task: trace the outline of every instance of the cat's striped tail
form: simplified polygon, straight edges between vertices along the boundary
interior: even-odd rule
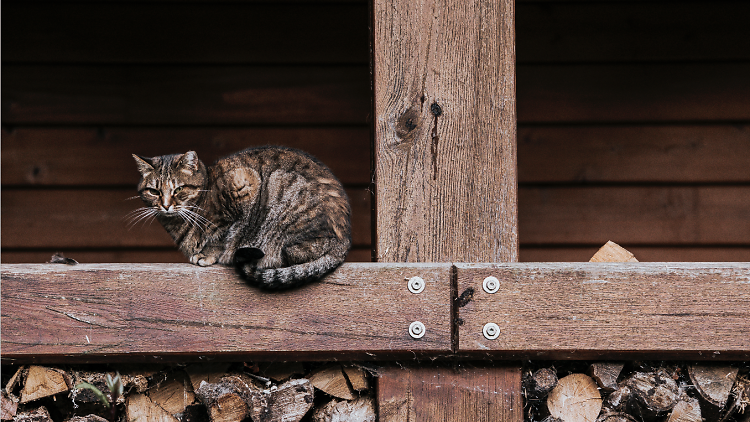
[[[291,288],[310,282],[319,280],[324,276],[334,270],[344,261],[345,257],[340,258],[327,254],[313,261],[281,268],[267,268],[263,269],[259,268],[255,265],[256,260],[250,260],[244,259],[242,252],[238,250],[234,260],[235,266],[240,275],[250,283],[262,289],[277,290]]]

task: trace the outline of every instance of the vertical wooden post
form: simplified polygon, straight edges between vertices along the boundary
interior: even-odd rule
[[[374,147],[375,192],[374,239],[375,255],[380,262],[512,262],[518,259],[517,212],[514,8],[514,0],[373,0],[373,75],[375,120]],[[429,368],[405,369],[392,367],[380,374],[378,388],[380,421],[483,421],[496,420],[521,421],[523,417],[520,389],[520,367],[485,367],[469,369]]]

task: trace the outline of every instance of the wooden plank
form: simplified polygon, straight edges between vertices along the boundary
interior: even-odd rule
[[[194,150],[207,165],[221,157],[252,146],[271,145],[283,145],[305,150],[323,161],[344,184],[369,184],[370,138],[368,127],[357,127],[234,127],[222,128],[208,127],[200,128],[160,127],[44,128],[34,127],[2,128],[2,184],[10,185],[72,186],[76,185],[93,186],[117,185],[136,186],[140,176],[133,163],[131,154],[150,156]]]
[[[364,124],[371,108],[368,66],[209,66],[203,65],[167,66],[129,65],[125,66],[29,65],[3,65],[3,97],[2,112],[4,124],[222,124]]]
[[[628,246],[628,250],[634,253],[641,262],[750,262],[750,246],[724,247],[720,246],[706,247],[687,246],[683,247],[655,246]],[[522,244],[520,250],[520,262],[584,262],[597,251],[597,246],[572,246],[568,247],[562,246],[526,246]]]
[[[57,264],[9,265],[2,266],[2,330],[4,362],[72,362],[166,360],[188,361],[207,358],[252,360],[357,358],[368,359],[449,352],[451,345],[451,266],[447,264],[346,264],[320,282],[289,291],[270,293],[251,288],[230,268],[216,266],[203,268],[187,264],[136,265],[94,264],[70,266]],[[407,288],[407,279],[419,275],[427,285],[421,294],[413,294]],[[427,327],[423,337],[414,340],[408,333],[412,321],[420,321]]]
[[[397,3],[374,2],[374,72],[376,212],[376,248],[378,260],[387,262],[402,261],[517,261],[516,153],[513,1],[503,1],[487,4],[476,1],[421,2],[404,0]]]
[[[747,246],[750,238],[750,220],[747,215],[750,208],[750,186],[642,187],[611,187],[551,187],[523,188],[519,190],[519,206],[521,242],[528,245],[602,244],[611,239],[622,245],[728,245]]]
[[[399,368],[386,368],[378,372],[379,385],[384,386],[378,389],[379,420],[383,422],[400,421],[443,421],[456,420],[477,422],[506,421],[516,420],[518,409],[523,409],[523,399],[521,393],[521,372],[519,367],[491,367],[479,368],[466,365],[458,368],[408,368],[403,370]]]
[[[2,240],[3,248],[61,248],[100,248],[169,247],[175,244],[158,222],[137,224],[129,229],[127,215],[142,205],[134,184],[132,189],[35,189],[29,190],[3,189],[1,193],[2,199],[2,210],[0,217],[3,229]],[[352,207],[352,234],[354,246],[371,245],[370,206],[370,195],[366,188],[347,189]]]
[[[569,65],[519,65],[517,70],[518,80],[518,123],[589,122],[678,122],[705,121],[730,122],[750,120],[750,79],[745,76],[750,73],[750,64],[740,63],[675,63],[671,64],[591,64]]]
[[[620,2],[603,1],[591,2],[536,2],[532,3],[520,1],[517,5],[518,63],[551,63],[648,61],[750,60],[750,31],[745,18],[750,15],[750,6],[746,2],[726,1],[714,1],[709,4],[699,1],[680,2],[678,12],[674,4],[666,1],[634,2],[630,1]]]
[[[750,125],[686,125],[594,126],[531,126],[519,127],[518,138],[519,183],[622,182],[676,182],[680,183],[701,182],[750,182],[749,160],[750,154]]]
[[[22,249],[10,249],[3,247],[0,258],[4,264],[17,263],[44,263],[49,262],[52,255],[61,251],[67,257],[74,259],[80,263],[187,263],[187,258],[174,247],[168,248],[134,248],[104,249],[100,248],[92,249],[51,248],[30,250]],[[347,256],[346,262],[371,262],[371,250],[369,246],[354,246]]]
[[[567,359],[625,358],[727,360],[747,360],[750,356],[750,286],[750,263],[682,263],[567,263],[563,264],[457,264],[458,291],[467,299],[459,309],[459,352],[506,358]],[[499,289],[494,295],[483,291],[483,280],[489,276],[496,276]],[[485,338],[482,328],[488,323],[496,323],[499,329],[499,337],[493,340]],[[466,294],[467,289],[473,289],[473,294]]]
[[[246,64],[353,63],[366,64],[368,60],[368,15],[366,2],[336,3],[323,2],[271,3],[184,2],[177,7],[173,3],[155,2],[134,3],[130,2],[54,2],[42,6],[25,2],[6,2],[4,10],[15,19],[7,21],[2,42],[4,63],[185,63]]]

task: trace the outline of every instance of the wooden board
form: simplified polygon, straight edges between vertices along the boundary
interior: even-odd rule
[[[364,124],[370,109],[369,71],[366,65],[338,66],[217,66],[201,65],[165,66],[131,65],[127,66],[39,65],[3,65],[3,97],[2,112],[4,124],[180,124],[186,125],[209,124]]]
[[[641,262],[750,262],[750,246],[725,247],[719,246],[708,247],[692,246],[677,247],[661,246],[628,246],[628,250],[634,253]],[[526,246],[522,244],[520,250],[520,262],[586,262],[597,251],[598,247],[573,246],[569,247],[561,246]]]
[[[378,373],[377,399],[379,408],[379,420],[383,422],[408,421],[466,421],[479,422],[502,421],[523,421],[523,399],[521,393],[521,367],[474,367],[468,365],[460,368],[385,368]]]
[[[129,229],[127,217],[130,212],[144,205],[139,198],[134,198],[137,194],[135,185],[130,189],[46,189],[26,190],[2,189],[2,211],[1,216],[3,229],[2,248],[41,248],[132,247],[169,247],[175,244],[158,222],[140,223]],[[358,246],[370,245],[370,194],[364,189],[346,189],[352,205],[352,229],[353,243]]]
[[[188,264],[134,265],[97,264],[69,266],[56,264],[38,265],[4,265],[2,269],[2,316],[3,360],[9,362],[74,362],[155,360],[240,359],[310,359],[341,357],[365,359],[449,352],[451,347],[451,266],[447,264],[346,264],[324,280],[295,290],[271,293],[257,290],[239,279],[233,269],[219,266],[202,268]],[[421,276],[427,285],[421,294],[413,294],[407,288],[407,280],[414,276]],[[427,329],[422,339],[414,339],[409,334],[409,325],[420,320]]]
[[[281,145],[303,149],[324,162],[344,184],[367,185],[370,181],[370,138],[368,126],[355,127],[149,127],[101,127],[55,128],[21,127],[2,130],[2,185],[87,186],[135,186],[140,178],[130,154],[153,156],[194,150],[207,165],[219,158],[252,146]]]
[[[7,2],[3,11],[14,18],[6,22],[2,44],[5,63],[179,63],[306,63],[368,63],[368,15],[366,2],[348,3],[312,2],[284,3],[237,2],[205,3],[189,2],[125,2],[56,2],[40,6],[23,2]]]
[[[747,360],[750,356],[750,286],[750,263],[650,263],[570,263],[562,264],[457,264],[458,293],[463,294],[468,289],[474,289],[473,296],[459,308],[458,351],[499,358],[570,359],[625,358],[728,360]],[[499,284],[499,292],[492,294],[483,291],[483,280],[489,276],[497,277]],[[499,337],[493,341],[484,337],[483,328],[488,322],[499,325]]]
[[[750,120],[750,79],[746,77],[750,72],[750,64],[735,63],[617,64],[548,65],[519,65],[517,69],[518,81],[518,123],[586,122],[590,123],[639,122],[688,122],[701,121],[732,122]]]
[[[422,2],[405,0],[397,3],[378,1],[374,4],[373,44],[375,131],[374,153],[376,198],[375,247],[379,261],[517,261],[516,152],[515,71],[513,1],[503,1],[487,4],[477,1]]]
[[[575,2],[565,1],[531,2],[519,1],[516,7],[518,41],[517,48],[519,62],[553,63],[647,61],[669,61],[750,60],[750,31],[745,19],[750,13],[750,6],[746,2],[726,1],[712,1],[709,7],[705,2],[695,1],[680,2],[678,12],[674,4],[667,1],[634,2],[630,1],[603,1]]]
[[[750,126],[738,124],[728,125],[667,125],[549,126],[519,126],[518,148],[519,183],[595,183],[599,182],[636,183],[646,182],[673,183],[750,183]]]
[[[653,187],[547,187],[519,189],[519,206],[521,242],[529,245],[594,244],[603,245],[608,239],[627,246],[634,244],[642,246],[653,245],[728,245],[747,246],[750,239],[750,219],[747,214],[750,209],[750,186]]]

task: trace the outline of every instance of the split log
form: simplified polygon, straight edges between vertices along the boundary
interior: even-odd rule
[[[674,407],[667,421],[668,422],[702,422],[701,408],[698,400],[694,398],[684,397]]]
[[[10,394],[13,394],[16,387],[23,379],[27,370],[26,366],[20,366],[14,374],[6,384],[5,391]]]
[[[131,394],[126,401],[127,420],[137,422],[178,422],[178,420],[161,407],[152,402],[150,398],[143,394],[137,393],[135,394]]]
[[[205,405],[208,411],[211,422],[224,422],[241,421],[250,415],[248,402],[249,398],[259,388],[253,384],[252,380],[244,378],[240,375],[223,376],[217,383],[210,383],[203,381],[197,390],[195,390],[196,397]]]
[[[271,379],[277,382],[285,381],[296,375],[300,375],[304,373],[304,367],[301,362],[273,362],[271,363],[261,364],[259,367],[259,373],[260,375]]]
[[[741,376],[737,376],[731,395],[733,402],[719,422],[724,422],[734,415],[736,422],[750,422],[750,379]]]
[[[551,415],[566,422],[591,422],[595,421],[602,407],[602,400],[596,384],[593,379],[584,374],[571,374],[559,380],[556,387],[550,393],[547,400],[547,405]]]
[[[606,412],[615,413],[627,413],[630,408],[630,405],[632,397],[632,392],[629,386],[621,383],[616,390],[609,394],[603,404],[603,407]]]
[[[542,368],[535,371],[526,373],[522,380],[522,387],[527,399],[533,399],[538,400],[546,398],[550,391],[555,388],[558,382],[558,378],[554,367],[549,368]]]
[[[714,416],[718,415],[726,405],[738,374],[738,368],[734,368],[730,366],[700,365],[688,365],[688,374],[691,381],[700,395],[707,405],[704,413]]]
[[[356,366],[350,365],[345,365],[343,368],[345,374],[353,390],[360,392],[363,391],[368,390],[369,386],[367,375],[365,371],[361,368]]]
[[[637,372],[629,377],[624,382],[630,389],[638,404],[639,411],[633,415],[647,421],[672,410],[677,403],[680,396],[680,391],[678,386],[671,373],[664,368],[660,368],[650,372]],[[634,410],[628,413],[633,414]]]
[[[189,377],[194,391],[197,391],[203,381],[210,384],[216,383],[223,377],[227,375],[227,371],[231,365],[228,363],[219,362],[215,363],[194,364],[187,367],[185,370]]]
[[[0,397],[0,420],[13,420],[17,412],[18,403],[17,400],[13,400],[7,393],[3,391]]]
[[[599,363],[594,363],[589,366],[589,374],[604,391],[611,392],[617,389],[617,380],[624,366],[624,363],[610,363],[603,362]]]
[[[62,370],[33,365],[29,368],[23,388],[21,392],[21,404],[27,403],[42,398],[69,391],[72,386],[72,381],[69,375]]]
[[[367,422],[374,422],[377,420],[375,410],[375,406],[373,398],[368,396],[363,396],[352,402],[347,401],[333,400],[316,410],[312,416],[312,422],[346,422],[350,421]]]
[[[635,418],[630,415],[626,413],[618,412],[603,412],[596,420],[596,422],[639,422]]]
[[[632,253],[612,241],[608,241],[605,245],[596,252],[589,262],[639,262]]]
[[[92,414],[84,416],[75,416],[68,419],[64,422],[109,422],[108,420],[100,416]]]
[[[149,389],[148,395],[152,402],[158,405],[171,414],[179,418],[184,412],[187,406],[191,405],[195,400],[195,396],[190,379],[186,373],[182,370],[178,370],[173,372],[162,382]]]
[[[46,407],[42,406],[32,411],[21,412],[16,415],[14,422],[53,422],[53,421]]]
[[[355,397],[347,382],[346,378],[343,373],[340,365],[332,365],[313,372],[309,378],[311,384],[316,388],[336,398],[347,400],[354,400]]]

